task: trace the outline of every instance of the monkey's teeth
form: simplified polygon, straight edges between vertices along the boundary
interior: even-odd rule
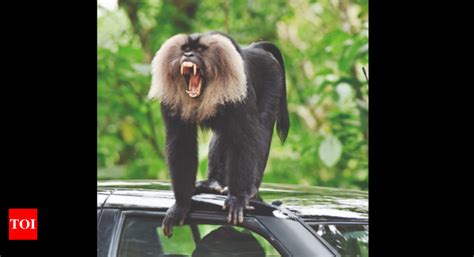
[[[193,98],[194,98],[200,95],[200,93],[198,92],[194,92],[189,90],[185,90],[188,95]]]
[[[192,67],[194,64],[192,62],[186,61],[184,62],[183,62],[182,66],[187,67]]]
[[[197,65],[195,64],[193,64],[193,75],[196,75],[197,73]]]
[[[184,74],[184,65],[181,65],[180,72],[181,75]]]

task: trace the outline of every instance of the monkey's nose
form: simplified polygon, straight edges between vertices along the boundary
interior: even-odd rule
[[[184,55],[186,57],[194,57],[194,54],[191,52],[185,52]]]

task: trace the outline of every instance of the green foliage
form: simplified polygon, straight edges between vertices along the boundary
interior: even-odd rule
[[[117,9],[108,10],[98,5],[98,162],[99,178],[169,178],[164,159],[164,130],[158,103],[146,99],[150,83],[149,66],[152,57],[166,39],[175,33],[216,30],[227,32],[243,45],[262,39],[275,42],[283,52],[287,75],[287,86],[291,125],[289,136],[285,145],[281,145],[275,135],[264,179],[267,182],[296,183],[312,185],[367,189],[368,175],[368,84],[362,72],[362,67],[368,68],[368,10],[367,1],[329,0],[314,1],[304,0],[249,1],[209,0],[204,1],[120,0]],[[207,162],[207,147],[210,137],[210,132],[199,132],[199,179],[205,178]]]

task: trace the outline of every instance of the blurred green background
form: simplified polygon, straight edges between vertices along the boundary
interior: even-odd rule
[[[368,70],[368,0],[323,0],[319,1],[299,0],[282,1],[220,0],[99,0],[97,8],[98,26],[98,126],[97,130],[98,144],[97,166],[99,179],[170,179],[164,160],[164,129],[158,102],[152,102],[146,99],[150,84],[150,63],[155,53],[166,39],[177,33],[200,32],[215,30],[226,32],[244,46],[262,38],[276,43],[283,53],[286,68],[288,97],[291,125],[289,137],[283,146],[275,135],[264,178],[264,182],[275,182],[362,189],[368,189],[368,83],[361,68]],[[199,153],[200,159],[198,180],[206,177],[208,143],[210,139],[210,132],[199,132]]]

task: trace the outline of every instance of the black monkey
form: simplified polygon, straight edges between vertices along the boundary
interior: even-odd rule
[[[172,226],[183,223],[191,204],[191,197],[195,191],[213,191],[222,192],[223,188],[229,189],[225,205],[229,212],[228,221],[234,224],[243,222],[243,210],[248,208],[249,199],[255,196],[261,183],[269,152],[274,124],[282,143],[286,139],[289,128],[284,65],[281,53],[275,45],[269,42],[261,41],[242,48],[229,36],[219,32],[211,32],[203,34],[178,34],[167,40],[157,52],[152,62],[152,83],[148,98],[160,100],[162,114],[166,129],[166,155],[176,201],[166,214],[163,225],[165,235],[172,236]],[[196,183],[196,174],[198,165],[197,142],[197,127],[212,129],[213,133],[209,151],[208,180]]]

